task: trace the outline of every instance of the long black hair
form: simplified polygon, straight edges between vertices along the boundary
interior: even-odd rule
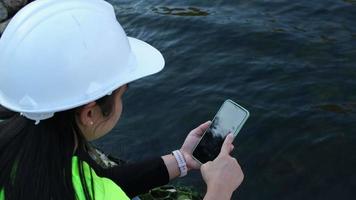
[[[84,148],[88,144],[81,132],[76,122],[76,117],[78,109],[74,109],[56,113],[52,118],[42,121],[37,125],[31,120],[25,118],[18,113],[12,112],[0,106],[0,119],[4,119],[0,124],[0,190],[4,191],[6,200],[33,199],[42,199],[61,200],[65,199],[73,200],[77,199],[72,180],[72,160],[77,139],[77,144],[78,148]],[[101,109],[104,116],[109,117],[112,113],[114,106],[114,94],[104,97],[96,101]],[[78,158],[78,163],[79,173],[84,193],[87,200],[94,198],[94,193],[93,182],[89,188],[83,172],[83,163]]]

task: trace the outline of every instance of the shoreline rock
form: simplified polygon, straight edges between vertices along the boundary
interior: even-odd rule
[[[0,24],[0,36],[1,36],[7,26],[11,19],[11,18],[1,23]]]
[[[15,14],[15,13],[28,3],[28,0],[2,0],[2,2],[7,9],[8,13],[11,15]]]
[[[4,5],[2,1],[0,1],[0,22],[1,22],[5,21],[8,17],[8,11],[6,7]]]
[[[13,15],[15,15],[18,10],[19,10],[27,4],[33,1],[34,0],[1,0],[0,3],[0,37],[11,19]]]

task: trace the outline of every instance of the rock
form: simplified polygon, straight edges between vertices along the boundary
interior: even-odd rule
[[[7,9],[3,4],[1,0],[0,2],[0,22],[5,21],[8,17],[8,13]]]
[[[182,186],[165,185],[151,190],[147,193],[139,196],[141,200],[201,200],[203,199],[201,194],[193,190],[193,188]]]
[[[2,0],[2,1],[7,8],[9,9],[8,11],[12,13],[15,13],[16,12],[28,3],[28,0]]]
[[[0,23],[0,36],[1,36],[7,26],[11,19],[12,18],[8,19],[7,21]]]

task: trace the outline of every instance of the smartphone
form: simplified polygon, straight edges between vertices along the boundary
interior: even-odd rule
[[[205,132],[199,142],[195,147],[193,151],[193,158],[202,164],[215,159],[219,154],[224,141],[227,135],[231,132],[235,137],[239,132],[249,116],[249,112],[244,108],[231,100],[228,99],[224,102],[215,116],[210,126]]]

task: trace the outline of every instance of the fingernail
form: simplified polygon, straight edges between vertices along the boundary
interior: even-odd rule
[[[234,135],[233,134],[229,134],[230,140],[233,141],[234,139]]]

